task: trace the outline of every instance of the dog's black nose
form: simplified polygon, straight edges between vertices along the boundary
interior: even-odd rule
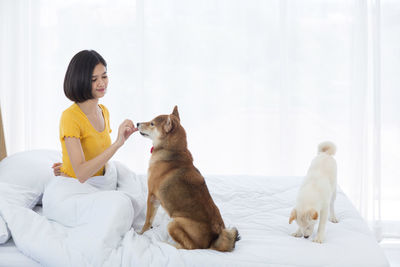
[[[304,236],[305,239],[306,237],[306,239],[310,237],[308,236]]]
[[[140,123],[137,123],[137,127],[139,127]]]

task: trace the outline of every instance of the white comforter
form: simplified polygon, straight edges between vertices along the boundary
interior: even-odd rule
[[[183,266],[176,249],[162,241],[168,239],[167,232],[141,236],[136,233],[144,223],[145,203],[147,195],[146,182],[144,178],[136,175],[118,162],[110,162],[107,167],[106,176],[92,178],[90,184],[80,184],[77,180],[58,176],[55,181],[49,184],[43,199],[43,205],[54,206],[47,209],[51,212],[44,212],[47,217],[40,215],[29,209],[11,205],[1,205],[0,209],[3,217],[7,223],[17,247],[26,255],[46,266],[162,266]],[[47,219],[55,217],[63,222],[63,224]],[[104,190],[118,186],[118,191]],[[165,213],[158,217],[162,219]],[[166,217],[164,223],[169,222]],[[60,209],[60,214],[55,213]],[[58,209],[57,205],[63,208]]]
[[[44,202],[54,199],[56,203],[71,203],[70,214],[58,214],[54,208],[47,216],[64,219],[68,226],[51,221],[29,209],[12,206],[0,205],[0,210],[10,229],[18,249],[44,266],[279,266],[389,266],[384,255],[365,224],[345,195],[339,190],[336,207],[337,216],[340,222],[336,224],[328,223],[325,243],[317,244],[305,239],[294,238],[289,234],[296,230],[296,226],[288,224],[289,213],[294,204],[297,191],[303,178],[297,177],[253,177],[239,176],[219,177],[213,176],[206,179],[210,192],[220,210],[226,225],[238,227],[242,238],[232,253],[223,253],[211,250],[177,250],[164,241],[172,242],[166,230],[169,219],[165,212],[160,208],[155,220],[155,227],[141,236],[134,231],[139,231],[144,221],[145,203],[147,191],[145,177],[136,175],[119,163],[112,163],[107,169],[105,180],[97,180],[97,187],[113,187],[118,180],[118,192],[103,191],[92,186],[82,187],[77,190],[74,185],[62,188],[55,186]]]

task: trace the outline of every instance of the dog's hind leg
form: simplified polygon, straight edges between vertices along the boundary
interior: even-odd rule
[[[336,189],[335,189],[332,195],[330,205],[330,214],[329,221],[331,221],[333,223],[338,223],[338,219],[336,218],[334,208],[334,204],[336,197]]]
[[[168,227],[168,231],[172,238],[178,243],[177,248],[192,249],[204,249],[209,248],[211,240],[209,232],[207,230],[207,226],[202,223],[197,222],[183,217],[178,217],[169,223]]]
[[[168,231],[171,237],[179,244],[175,245],[175,247],[179,249],[179,248],[190,249],[195,249],[199,248],[196,245],[184,229],[181,224],[179,218],[176,218],[168,224]]]

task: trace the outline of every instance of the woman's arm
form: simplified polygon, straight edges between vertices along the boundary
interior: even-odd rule
[[[105,150],[99,155],[89,161],[85,161],[83,150],[79,138],[71,137],[65,137],[65,143],[66,147],[70,161],[78,180],[83,183],[91,177],[100,169],[104,166],[115,153],[125,142],[131,134],[139,129],[135,128],[133,122],[129,120],[125,120],[119,127],[117,140],[109,147]]]

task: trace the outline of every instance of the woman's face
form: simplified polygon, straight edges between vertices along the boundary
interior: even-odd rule
[[[95,99],[96,99],[100,98],[104,96],[106,92],[108,84],[108,80],[107,71],[105,67],[105,66],[100,63],[95,66],[95,67],[93,71],[92,78],[92,94]]]

